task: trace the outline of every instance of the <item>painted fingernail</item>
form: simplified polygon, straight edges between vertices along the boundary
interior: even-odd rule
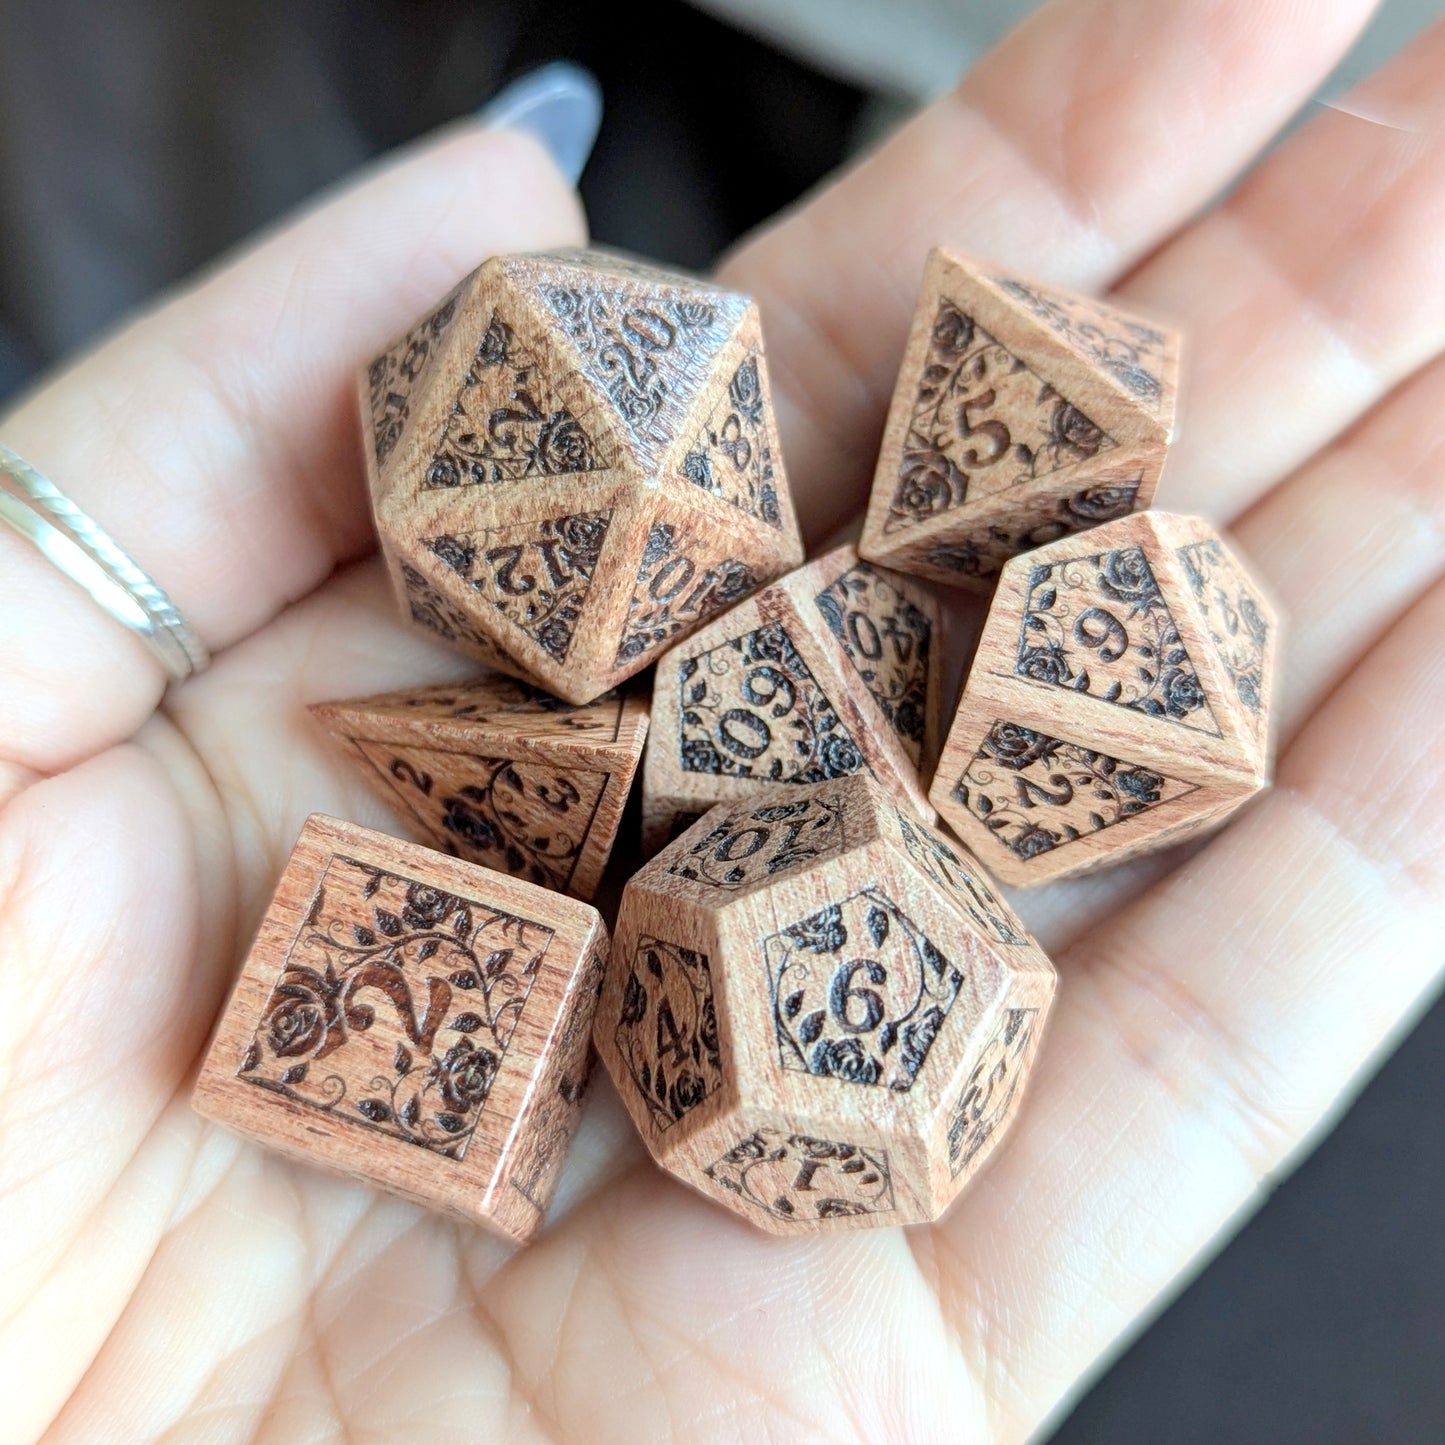
[[[602,92],[596,77],[588,70],[571,62],[557,61],[535,68],[507,84],[475,114],[478,121],[486,127],[523,130],[541,142],[569,182],[577,184],[595,143],[602,119]]]

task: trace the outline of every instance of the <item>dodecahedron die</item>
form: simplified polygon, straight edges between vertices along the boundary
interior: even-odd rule
[[[867,770],[930,822],[934,816],[924,792],[937,747],[942,642],[938,606],[926,589],[897,574],[861,561],[852,546],[843,546],[797,570],[705,627],[660,659],[654,686],[652,730],[643,768],[644,854],[655,851],[719,800],[747,797],[767,783],[807,784]]]
[[[1163,847],[1221,821],[1268,783],[1271,758],[1269,716],[1280,627],[1266,591],[1225,541],[1202,519],[1149,511],[1061,540],[1005,565],[930,793],[943,819],[996,876],[1014,886],[1045,882]]]
[[[800,788],[775,786],[711,810],[632,879],[625,891],[594,1033],[598,1051],[656,1161],[703,1194],[771,1232],[913,1223],[937,1218],[982,1163],[1018,1109],[1056,981],[1050,963],[971,859],[890,799],[865,775]]]
[[[1146,507],[1152,499],[1172,431],[1178,364],[1178,333],[1115,305],[1020,279],[999,268],[939,249],[932,252],[889,414],[860,547],[861,555],[908,573],[986,591],[1009,556]]]
[[[570,705],[524,682],[495,674],[473,680],[314,705],[309,710],[373,789],[430,844],[469,860],[584,899],[592,896],[612,848],[647,732],[648,706],[641,693],[613,691],[584,706]]]
[[[757,308],[747,297],[598,250],[495,257],[469,276],[436,309],[368,368],[361,377],[368,468],[382,549],[406,616],[419,626],[505,672],[530,680],[573,703],[585,703],[641,669],[702,622],[803,559],[779,449]]]
[[[336,820],[314,816],[304,826],[212,1041],[192,1098],[198,1112],[303,1162],[324,1165],[523,1242],[539,1228],[580,1111],[588,1070],[588,1037],[607,954],[606,929],[591,906],[478,866]]]

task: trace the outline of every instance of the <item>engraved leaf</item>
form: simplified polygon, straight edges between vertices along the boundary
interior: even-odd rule
[[[1055,587],[1050,586],[1040,593],[1033,605],[1037,610],[1044,611],[1052,610],[1057,601],[1057,591]]]
[[[877,1037],[877,1045],[880,1052],[887,1053],[897,1040],[897,1026],[895,1022],[889,1021],[881,1029]]]
[[[419,1104],[416,1096],[412,1096],[402,1107],[399,1114],[400,1120],[405,1126],[412,1127],[416,1125],[419,1115]]]
[[[469,990],[477,988],[479,981],[476,974],[470,970],[460,970],[449,975],[449,982],[458,989]]]
[[[1115,681],[1108,688],[1104,694],[1104,700],[1112,702],[1116,702],[1120,699],[1122,692],[1122,685],[1119,681]]]
[[[411,1054],[404,1045],[398,1042],[394,1051],[393,1064],[396,1072],[400,1075],[405,1075],[411,1070],[413,1061]]]
[[[372,872],[368,878],[361,895],[363,899],[369,899],[379,890],[381,883],[381,873]]]
[[[823,1010],[816,1010],[803,1018],[798,1027],[798,1035],[800,1042],[805,1045],[810,1044],[817,1040],[822,1034],[825,1018]]]
[[[978,812],[980,816],[988,816],[993,810],[993,801],[985,794],[981,793],[977,795],[976,806]]]
[[[281,1077],[281,1082],[288,1085],[302,1081],[306,1076],[308,1065],[304,1062],[286,1069]]]
[[[325,901],[325,888],[318,885],[309,911],[305,920],[305,926],[313,926],[320,920]]]
[[[423,942],[417,952],[418,961],[424,961],[430,958],[437,952],[440,945],[436,939],[428,939]]]
[[[798,990],[788,996],[784,1004],[784,1017],[790,1020],[796,1017],[801,1010],[804,998],[803,990]]]
[[[253,1040],[248,1047],[239,1071],[243,1073],[254,1069],[260,1061],[260,1053],[257,1043]]]
[[[867,920],[867,925],[875,947],[881,947],[887,939],[890,928],[890,922],[887,912],[883,909],[873,905],[868,911]]]
[[[377,907],[374,911],[374,916],[377,927],[383,934],[389,937],[398,937],[404,932],[404,925],[399,917],[387,910]]]
[[[392,1117],[391,1109],[385,1102],[374,1098],[365,1098],[357,1102],[357,1109],[367,1118],[374,1122],[385,1122]]]
[[[464,1034],[472,1034],[481,1028],[483,1024],[481,1017],[475,1013],[467,1012],[455,1017],[451,1022],[450,1027]]]
[[[448,1133],[460,1133],[465,1127],[465,1119],[453,1113],[441,1113],[436,1116],[436,1124]]]
[[[469,908],[464,907],[459,909],[453,921],[453,931],[458,939],[465,940],[472,930],[472,915]]]

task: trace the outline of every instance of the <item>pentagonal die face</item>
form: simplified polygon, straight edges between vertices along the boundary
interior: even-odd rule
[[[921,297],[890,412],[860,549],[865,556],[903,571],[957,585],[988,588],[1009,556],[1148,506],[1165,457],[1174,410],[1178,339],[1169,329],[1098,300],[1041,287],[986,264],[936,250],[928,260]]]
[[[1027,1009],[1040,1021],[1053,987],[1052,968],[970,860],[890,802],[865,778],[849,778],[799,791],[774,788],[745,804],[716,807],[630,884],[619,922],[618,945],[635,932],[652,939],[651,918],[708,917],[707,986],[683,993],[690,1017],[705,1017],[702,1075],[666,979],[684,970],[644,943],[641,968],[610,977],[599,1014],[598,1043],[636,1119],[646,1098],[643,1131],[658,1161],[702,1192],[771,1232],[911,1223],[934,1219],[985,1155],[983,1144],[960,1144],[950,1165],[949,1129],[978,1104],[978,1073],[1007,1009]],[[699,1100],[686,1128],[656,1068],[686,1068],[685,1097]],[[630,1051],[602,1037],[614,1009],[627,1027]],[[1017,1093],[995,1099],[994,1134],[1017,1107]],[[1015,1058],[1020,1079],[1032,1058]],[[704,973],[688,963],[694,985]]]
[[[645,760],[643,795],[644,852],[655,851],[716,802],[750,796],[771,783],[806,785],[866,770],[908,801],[920,816],[932,819],[923,784],[936,751],[942,642],[937,604],[927,591],[897,574],[862,561],[849,545],[799,568],[670,650],[659,662],[653,699],[654,734]]]
[[[949,825],[1005,882],[1025,886],[1110,864],[1169,844],[1222,820],[1269,782],[1270,710],[1280,623],[1264,589],[1219,535],[1200,519],[1148,512],[1043,548],[1006,566],[929,796]]]
[[[653,661],[659,652],[801,559],[801,546],[779,454],[758,315],[747,298],[600,252],[575,252],[495,259],[478,269],[439,309],[375,362],[361,380],[369,469],[380,537],[404,612],[414,624],[502,670],[526,678],[575,703],[584,703]]]

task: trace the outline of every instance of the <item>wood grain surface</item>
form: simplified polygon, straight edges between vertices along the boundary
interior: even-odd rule
[[[578,707],[516,679],[494,674],[469,681],[312,705],[309,710],[343,754],[423,842],[466,859],[584,899],[591,899],[610,854],[649,727],[646,695],[634,685]]]
[[[1146,511],[1058,541],[1005,565],[929,795],[948,825],[1002,881],[1020,887],[1075,874],[1162,847],[1221,822],[1269,783],[1272,753],[1269,703],[1276,673],[1281,621],[1268,593],[1226,541],[1203,519]]]
[[[608,951],[607,931],[591,906],[429,849],[318,815],[306,822],[212,1039],[192,1097],[196,1111],[296,1159],[328,1167],[523,1243],[539,1229],[580,1110],[589,1068],[588,1036]]]

